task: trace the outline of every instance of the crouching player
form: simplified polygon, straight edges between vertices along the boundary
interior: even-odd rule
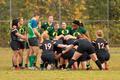
[[[110,57],[109,50],[109,46],[107,41],[103,39],[103,34],[102,30],[98,30],[96,33],[96,35],[97,39],[93,42],[94,48],[95,46],[96,53],[98,58],[102,64],[102,66],[104,70],[108,70],[108,61]]]
[[[79,39],[75,41],[74,42],[74,43],[69,46],[66,50],[61,53],[64,54],[70,50],[75,46],[77,46],[77,48],[74,54],[67,67],[69,69],[71,69],[71,67],[78,58],[83,54],[85,53],[83,52],[88,52],[86,53],[90,54],[91,59],[94,61],[95,61],[96,64],[100,70],[102,70],[102,66],[100,61],[98,59],[94,50],[94,48],[91,43],[87,40],[83,38],[82,37],[80,34],[80,39]]]
[[[61,48],[65,47],[67,47],[63,45],[53,41],[49,39],[49,35],[45,33],[43,33],[43,37],[44,41],[42,43],[40,47],[42,50],[41,61],[42,59],[42,64],[40,64],[40,68],[43,70],[44,69],[50,70],[55,68],[55,59],[54,48],[57,47]]]
[[[42,48],[42,53],[41,57],[42,63],[41,62],[40,66],[42,70],[44,69],[48,69],[49,70],[53,69],[53,66],[55,62],[54,53],[53,48],[53,44],[51,40],[49,40],[49,35],[48,34],[44,34],[43,39],[44,37],[44,40],[40,46],[41,50]]]

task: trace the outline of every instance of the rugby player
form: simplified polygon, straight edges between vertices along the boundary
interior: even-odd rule
[[[11,40],[10,45],[12,49],[14,52],[13,56],[12,57],[13,67],[16,69],[20,69],[22,65],[22,60],[21,49],[23,49],[23,47],[21,47],[21,44],[20,39],[22,39],[26,41],[27,41],[27,36],[25,35],[20,34],[18,30],[20,29],[20,24],[18,19],[14,19],[12,22],[12,27],[11,32],[10,36],[11,34]],[[18,59],[18,63],[17,61]]]
[[[36,69],[36,66],[37,56],[39,53],[38,41],[42,39],[41,38],[40,34],[37,29],[38,27],[38,23],[40,15],[37,13],[35,13],[33,17],[28,23],[28,36],[29,48],[30,46],[29,50],[31,51],[28,51],[32,53],[30,53],[31,55],[30,57],[29,55],[30,67],[28,68],[32,69]]]
[[[108,63],[110,56],[109,51],[109,47],[108,43],[103,37],[103,31],[102,30],[98,30],[96,33],[96,35],[97,39],[93,42],[94,48],[95,46],[96,53],[98,58],[102,64],[102,66],[104,70],[108,70]]]
[[[74,43],[69,46],[66,50],[61,53],[64,54],[70,50],[75,46],[77,46],[76,50],[74,54],[67,67],[67,68],[71,69],[71,67],[78,58],[83,54],[85,53],[83,52],[87,52],[90,56],[93,61],[95,61],[96,64],[101,71],[103,69],[101,65],[101,63],[98,59],[94,50],[94,48],[90,42],[80,35],[80,39],[79,39],[75,41],[74,42]]]

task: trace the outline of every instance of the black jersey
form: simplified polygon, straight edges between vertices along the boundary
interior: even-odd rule
[[[91,54],[95,52],[94,49],[94,48],[91,43],[91,42],[88,41],[88,40],[80,38],[80,39],[74,41],[73,45],[75,46],[76,44],[78,46],[77,51],[81,53],[83,53],[88,52],[86,53]]]
[[[19,39],[19,38],[16,34],[18,31],[19,30],[15,28],[13,29],[12,29],[10,34],[11,36],[11,41],[18,41]]]
[[[63,48],[60,48],[56,45],[61,44],[63,44],[63,40],[59,39],[61,40],[55,40],[54,43],[55,41],[54,46],[54,51],[57,51],[58,55],[60,53],[62,53]]]
[[[100,53],[107,52],[106,45],[108,45],[108,42],[102,38],[97,38],[96,41],[93,42],[96,52],[96,53]]]
[[[43,50],[43,54],[47,54],[55,52],[53,50],[53,42],[50,40],[44,40],[44,42],[42,44],[41,49]]]

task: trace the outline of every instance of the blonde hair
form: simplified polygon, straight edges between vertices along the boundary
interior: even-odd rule
[[[97,30],[96,32],[96,36],[99,37],[103,37],[104,35],[102,30]]]

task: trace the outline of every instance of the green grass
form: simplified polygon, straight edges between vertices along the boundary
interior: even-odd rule
[[[0,48],[0,80],[120,80],[120,54],[115,54],[111,53],[111,58],[109,63],[110,69],[109,71],[102,71],[96,70],[97,69],[97,68],[93,62],[92,65],[95,69],[90,71],[81,71],[83,70],[75,71],[61,71],[57,70],[51,71],[38,71],[40,70],[35,71],[25,70],[21,70],[17,71],[13,70],[10,69],[11,65],[11,57],[13,53],[12,53],[11,49],[5,48]],[[114,49],[112,49],[112,52],[114,52]],[[120,49],[119,47],[118,50]]]

